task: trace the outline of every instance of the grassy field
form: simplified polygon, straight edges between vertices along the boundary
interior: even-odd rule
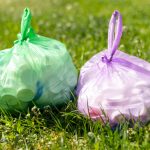
[[[13,46],[13,42],[15,41],[20,30],[20,22],[23,9],[27,6],[31,9],[33,14],[32,25],[36,32],[42,35],[59,40],[65,43],[69,52],[72,56],[76,67],[80,70],[81,66],[92,56],[107,47],[107,37],[108,23],[112,13],[116,8],[122,13],[124,29],[123,35],[120,46],[121,50],[133,55],[140,57],[150,62],[150,14],[149,12],[150,4],[149,0],[99,0],[38,0],[0,0],[0,49],[4,49]],[[69,103],[66,107],[62,108],[58,111],[53,111],[48,108],[41,112],[36,108],[34,108],[26,114],[22,114],[13,116],[9,114],[0,114],[0,149],[21,149],[33,149],[44,150],[51,149],[53,150],[62,149],[77,150],[75,149],[87,150],[96,149],[94,150],[113,149],[111,150],[120,149],[128,150],[137,149],[142,149],[146,150],[150,149],[150,124],[142,125],[137,123],[131,128],[128,124],[128,122],[121,125],[115,130],[111,129],[108,124],[103,126],[100,122],[93,122],[79,114],[76,107],[76,101]]]

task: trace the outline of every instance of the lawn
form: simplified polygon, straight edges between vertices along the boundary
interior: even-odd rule
[[[150,62],[150,14],[149,12],[150,4],[149,0],[99,0],[38,0],[0,0],[0,49],[4,49],[13,46],[13,42],[17,39],[17,35],[20,31],[20,22],[23,9],[27,6],[31,9],[33,16],[32,25],[36,32],[42,35],[59,40],[66,44],[67,48],[70,53],[77,68],[79,70],[84,63],[92,56],[107,47],[107,37],[108,23],[112,13],[116,9],[121,12],[123,19],[123,35],[119,49],[128,53],[144,59]],[[108,124],[102,125],[99,121],[93,122],[89,119],[84,117],[77,112],[76,99],[72,102],[70,102],[67,106],[55,111],[48,108],[42,111],[34,107],[26,114],[18,114],[14,115],[0,113],[0,149],[11,149],[34,149],[45,150],[50,149],[55,150],[59,149],[74,150],[79,149],[83,150],[92,149],[98,150],[109,149],[123,149],[127,150],[138,149],[142,149],[146,150],[150,149],[150,124],[145,125],[137,123],[131,127],[128,122],[122,124],[115,129],[111,129]]]

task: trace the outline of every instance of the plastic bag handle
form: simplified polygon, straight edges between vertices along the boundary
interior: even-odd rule
[[[31,20],[32,16],[31,18],[31,13],[29,8],[25,8],[24,11],[22,18],[21,25],[21,40],[25,40],[28,36],[29,31],[31,28],[31,24],[30,26],[31,22]]]
[[[111,60],[113,57],[113,56],[115,53],[119,45],[122,34],[122,17],[120,13],[118,12],[120,11],[115,10],[117,11],[113,11],[115,12],[113,13],[109,23],[108,38],[108,44],[109,58],[108,58],[111,62]]]

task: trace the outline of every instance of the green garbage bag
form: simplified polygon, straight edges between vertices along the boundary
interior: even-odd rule
[[[27,7],[24,11],[21,24],[21,32],[18,36],[18,40],[14,42],[14,46],[9,49],[0,51],[0,86],[0,108],[7,110],[26,110],[30,105],[34,104],[41,108],[45,106],[50,105],[55,106],[67,103],[70,99],[75,87],[77,83],[77,71],[72,61],[71,57],[66,49],[65,45],[60,42],[59,41],[41,36],[35,33],[30,24],[31,20],[31,15],[30,11]]]

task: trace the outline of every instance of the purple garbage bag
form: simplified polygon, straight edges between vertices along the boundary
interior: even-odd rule
[[[78,108],[81,113],[95,120],[100,120],[104,122],[109,121],[111,125],[115,124],[127,119],[128,120],[132,119],[136,121],[139,120],[143,122],[147,122],[150,118],[150,63],[147,62],[139,58],[127,54],[118,50],[118,46],[121,38],[122,32],[122,17],[118,11],[114,11],[111,18],[109,25],[108,36],[108,48],[105,50],[95,55],[87,62],[85,64],[81,69],[77,88],[76,92],[78,96]]]

